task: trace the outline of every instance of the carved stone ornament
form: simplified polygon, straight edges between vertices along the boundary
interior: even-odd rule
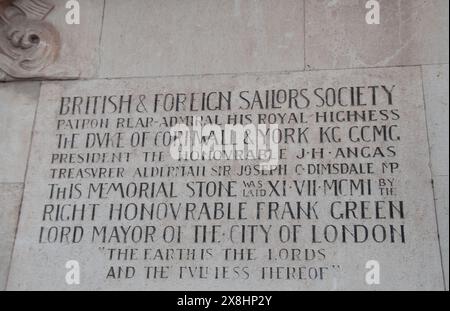
[[[55,78],[53,77],[64,78],[77,76],[77,72],[70,68],[55,65],[55,62],[58,58],[61,47],[61,41],[59,33],[53,25],[45,21],[46,16],[55,8],[52,0],[0,0],[0,80],[23,79],[28,79],[33,78],[38,79]]]

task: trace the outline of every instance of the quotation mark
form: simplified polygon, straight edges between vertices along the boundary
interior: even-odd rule
[[[374,24],[379,25],[380,23],[380,5],[378,1],[374,0],[370,0],[366,2],[366,9],[370,10],[366,13],[366,23],[370,25]]]
[[[70,260],[66,262],[65,267],[67,270],[65,278],[66,284],[71,285],[79,285],[80,283],[80,266],[78,261],[74,260]]]
[[[65,18],[66,23],[70,25],[79,25],[80,23],[80,5],[78,1],[76,0],[70,0],[68,1],[67,1],[65,6],[68,11],[67,12]]]

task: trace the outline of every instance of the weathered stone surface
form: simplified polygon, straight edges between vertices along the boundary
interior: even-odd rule
[[[196,74],[235,73],[294,70],[304,70],[304,32],[303,1],[287,0],[281,5],[277,0],[250,1],[192,0],[183,1],[171,0],[158,0],[154,1],[140,0],[123,1],[119,0],[108,0],[106,3],[104,28],[102,39],[100,77],[125,77]]]
[[[430,147],[431,165],[434,183],[434,188],[439,228],[440,239],[447,290],[449,287],[449,227],[448,223],[449,217],[449,202],[448,198],[449,180],[449,125],[449,84],[448,80],[449,74],[449,70],[448,65],[438,65],[434,66],[423,66],[424,89],[428,130],[430,142]]]
[[[10,260],[12,253],[17,224],[21,200],[22,198],[23,184],[6,184],[0,183],[0,261],[0,290],[6,289],[6,283],[10,264]]]
[[[424,66],[423,69],[426,110],[430,143],[431,163],[433,176],[445,175],[449,176],[449,125],[449,65],[440,65],[438,66]]]
[[[42,88],[21,216],[8,287],[12,289],[95,289],[212,290],[216,289],[329,290],[374,289],[397,290],[444,289],[429,166],[429,156],[420,67],[385,69],[325,71],[278,75],[252,75],[164,78],[45,83]],[[270,151],[281,149],[279,164],[287,167],[286,173],[274,171],[272,176],[263,176],[254,168],[261,160],[175,161],[169,154],[163,140],[163,133],[171,129],[163,123],[171,117],[201,116],[223,125],[239,114],[256,124],[261,115],[269,119],[269,113],[287,113],[292,118],[272,120],[284,134],[292,127],[297,134],[302,129],[308,131],[291,141],[288,137]],[[160,214],[161,219],[150,219],[146,213],[141,221],[128,214],[126,219],[117,220],[117,208],[110,217],[111,207],[118,208],[120,204],[157,204],[162,208],[171,202],[180,208],[180,219],[170,212]],[[373,164],[373,170],[356,174],[305,171],[306,165],[319,163]],[[180,164],[205,167],[206,172],[188,176],[176,171],[162,177],[136,175],[135,168],[154,167],[163,170]],[[61,168],[101,168],[124,168],[124,175],[97,179],[86,175],[82,178],[62,174]],[[109,182],[132,188],[132,182],[142,185],[161,187],[164,183],[165,190],[121,193],[110,189],[101,194],[92,188]],[[92,133],[101,135],[122,132],[114,146],[83,147]],[[97,120],[109,118],[108,128],[74,129],[67,126],[67,120],[84,119]],[[80,262],[80,285],[66,285],[66,261]],[[376,260],[380,265],[380,285],[366,285],[367,261]],[[225,249],[253,249],[255,260],[232,260],[223,256]],[[125,238],[122,232],[112,233],[117,226],[154,230],[154,234]],[[232,203],[230,212],[212,214],[200,213],[200,203],[212,208],[214,202]],[[109,249],[124,250],[136,248],[136,260],[108,259]],[[193,104],[180,104],[180,111],[174,111],[161,103],[163,98],[173,98],[168,93],[179,99],[194,98]],[[120,266],[136,268],[134,278],[112,279],[110,272]],[[341,179],[365,182],[366,187],[354,188],[351,194],[347,182],[341,187],[328,189],[325,185]],[[167,249],[196,249],[195,259],[185,253],[181,261],[174,255],[156,255],[157,248],[166,254]],[[86,153],[106,152],[106,163],[86,164]],[[85,219],[71,217],[75,202],[79,210],[82,204],[98,204],[94,215],[91,206],[86,207]],[[359,156],[338,156],[341,147],[367,147]],[[317,208],[307,216],[295,217],[296,205],[301,203],[306,210],[308,202]],[[299,181],[316,180],[321,186],[310,188],[310,193],[298,192]],[[73,231],[79,226],[76,237],[52,240],[50,232]],[[263,267],[282,267],[280,277],[262,278]],[[201,92],[223,92],[223,98],[212,93],[212,102],[201,110]],[[332,142],[318,131],[336,125],[334,138],[341,142]],[[259,103],[272,93],[263,90],[278,90],[275,102],[269,102],[270,109]],[[300,280],[286,280],[286,266],[297,272],[302,271]],[[353,202],[367,207],[352,209],[346,215],[341,202]],[[268,202],[281,204],[280,212],[268,217]],[[111,164],[111,151],[130,152],[120,160]],[[152,267],[168,266],[166,274],[155,279]],[[131,147],[132,139],[141,136],[148,132],[143,146]],[[195,225],[207,227],[207,242],[203,243],[201,229],[195,235]],[[332,122],[330,113],[325,121],[320,114],[345,111]],[[336,241],[324,234],[324,228],[338,232]],[[77,134],[73,144],[57,145],[73,134]],[[215,182],[200,194],[200,181]],[[58,204],[69,204],[62,215],[56,213]],[[365,120],[355,121],[353,110],[365,115]],[[219,181],[223,183],[221,197],[213,188]],[[119,97],[102,97],[123,95],[125,102],[119,114]],[[244,202],[241,218],[237,220],[238,202]],[[60,154],[75,154],[72,165]],[[292,204],[294,211],[281,213],[287,202]],[[239,176],[239,171],[249,165],[249,176]],[[230,167],[229,174],[218,174],[218,168]],[[260,188],[244,184],[249,181],[262,182]],[[175,233],[175,241],[168,241],[171,225]],[[321,107],[327,91],[329,107]],[[291,108],[282,90],[289,90]],[[380,187],[388,178],[394,187]],[[336,216],[347,215],[345,219],[332,218],[332,205]],[[341,94],[341,101],[333,100],[333,92]],[[268,181],[287,184],[270,187]],[[252,243],[251,225],[257,225]],[[119,122],[121,118],[132,118],[128,124]],[[366,237],[359,231],[365,228],[371,233]],[[277,260],[267,258],[270,248]],[[223,99],[221,110],[213,110],[219,106],[218,97]],[[211,234],[215,228],[218,232],[213,243]],[[223,279],[223,267],[228,267],[228,275]],[[183,212],[189,204],[193,214]],[[290,255],[282,259],[282,248]],[[94,108],[95,98],[86,96],[97,96],[98,107]],[[138,117],[146,119],[138,127]],[[97,236],[95,226],[104,231]],[[345,241],[342,229],[348,229]],[[248,100],[257,106],[250,109]],[[224,186],[235,181],[235,187]],[[198,257],[203,248],[205,257]],[[199,266],[208,267],[208,273]],[[52,168],[58,173],[52,176]]]
[[[31,79],[68,79],[93,77],[97,72],[99,61],[99,45],[102,22],[104,1],[90,0],[83,1],[80,5],[80,24],[69,24],[66,19],[70,7],[66,8],[66,1],[46,0],[21,0],[21,1],[4,1],[0,7],[0,80]]]
[[[446,288],[448,291],[449,287],[449,190],[449,176],[434,176],[434,182],[435,200],[437,211],[437,219],[439,228],[440,240],[442,252],[442,258]]]
[[[24,182],[24,176],[27,162],[31,139],[33,122],[39,95],[40,82],[16,82],[0,84],[0,131],[1,135],[0,144],[0,183],[20,183]]]
[[[369,11],[365,8],[366,0],[306,0],[306,68],[321,69],[387,66],[448,63],[449,54],[448,50],[449,38],[449,2],[445,0],[380,0],[381,14],[380,25],[370,25],[366,23],[366,13]]]

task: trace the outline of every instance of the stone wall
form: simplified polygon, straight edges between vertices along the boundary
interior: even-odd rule
[[[90,85],[103,85],[102,81],[116,80],[127,84],[129,78],[157,78],[160,84],[188,85],[191,80],[200,84],[255,75],[271,77],[280,74],[299,74],[308,73],[333,77],[352,69],[362,69],[370,75],[383,76],[386,70],[418,72],[425,110],[429,156],[430,180],[434,198],[433,219],[437,228],[442,279],[425,289],[449,289],[449,236],[448,164],[449,148],[448,117],[449,103],[448,84],[449,4],[447,0],[381,0],[381,25],[368,25],[365,20],[365,0],[235,0],[231,1],[219,0],[81,0],[81,24],[69,26],[65,20],[65,0],[48,1],[56,6],[40,20],[53,25],[47,39],[56,58],[31,72],[12,72],[4,50],[5,23],[0,19],[2,30],[0,44],[0,76],[3,81],[0,86],[0,287],[6,289],[13,249],[24,241],[14,241],[20,216],[23,190],[33,192],[24,185],[32,168],[29,159],[46,148],[31,149],[32,142],[43,128],[35,122],[40,95],[44,102],[51,95],[40,93],[44,85],[67,87],[61,80],[83,80],[83,84],[66,85],[81,92]],[[15,272],[13,288],[27,288],[22,279]],[[58,34],[60,42],[55,42],[54,29]],[[403,183],[415,182],[404,176]],[[353,288],[342,286],[337,289]]]

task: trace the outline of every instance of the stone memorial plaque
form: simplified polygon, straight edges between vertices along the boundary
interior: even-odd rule
[[[8,289],[125,290],[390,290],[443,289],[443,284],[432,192],[420,67],[404,68],[312,72],[268,75],[233,75],[53,82],[43,83],[39,101],[21,214],[8,285]]]

